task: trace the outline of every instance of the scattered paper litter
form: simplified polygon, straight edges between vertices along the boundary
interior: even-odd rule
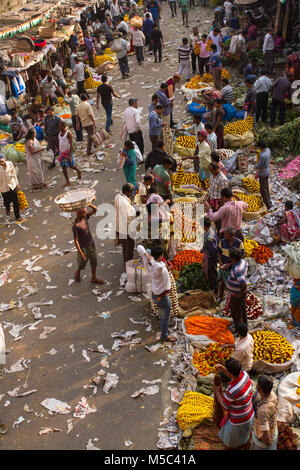
[[[12,428],[20,426],[18,425],[25,421],[24,417],[23,416],[19,416],[19,418],[13,423]]]
[[[32,394],[38,391],[36,390],[38,389],[33,389],[25,392],[19,393],[21,386],[17,387],[13,390],[12,391],[8,391],[7,394],[11,397],[24,397]]]
[[[109,311],[105,311],[107,312],[100,312],[102,313],[96,312],[96,313],[99,318],[107,319],[111,317],[111,312]]]
[[[164,360],[160,359],[160,360],[153,363],[155,365],[161,365],[159,366],[164,367],[167,362],[168,361]]]
[[[142,299],[140,297],[134,296],[129,296],[128,299],[135,302],[141,302]]]
[[[48,434],[54,432],[61,432],[62,430],[58,428],[54,428],[47,427],[43,428],[38,432],[39,435]]]
[[[67,434],[68,434],[72,431],[74,426],[73,425],[73,419],[71,418],[72,419],[68,419],[67,422]]]
[[[102,367],[109,368],[109,364],[106,357],[102,359],[101,358],[100,365]]]
[[[134,443],[130,440],[126,440],[125,442],[125,446],[128,447],[132,445]]]
[[[57,327],[49,327],[45,326],[44,328],[43,326],[43,332],[40,334],[39,339],[43,339],[41,340],[47,339],[48,335],[49,334],[57,329],[55,328]]]
[[[70,413],[71,407],[71,406],[66,403],[61,401],[54,398],[47,398],[41,402],[41,405],[53,412],[61,414],[66,414]]]
[[[35,307],[32,309],[32,313],[35,319],[37,320],[41,318],[42,316],[41,311],[39,307]]]
[[[101,450],[97,447],[96,447],[92,441],[92,439],[89,439],[89,440],[86,446],[86,450]]]
[[[58,354],[57,353],[57,350],[53,348],[51,350],[47,352],[47,354],[54,355]]]
[[[107,393],[113,388],[116,388],[117,384],[118,384],[119,378],[116,374],[108,373],[106,377],[105,382],[103,389],[104,392]]]
[[[150,346],[145,346],[145,349],[149,350],[151,352],[155,352],[159,349],[163,347],[161,343],[157,343],[157,344]]]
[[[90,357],[88,355],[86,350],[84,348],[82,351],[82,356],[84,357],[85,361],[86,362],[90,362]]]
[[[161,379],[157,379],[150,381],[146,380],[142,380],[142,383],[149,384],[153,385],[153,384],[157,383],[161,383]]]
[[[159,449],[172,449],[176,447],[176,443],[175,446],[170,440],[168,436],[162,433],[156,445]]]
[[[91,407],[88,405],[87,400],[85,397],[82,397],[81,399],[75,407],[75,409],[73,415],[74,417],[82,419],[86,417],[87,414],[93,413],[97,411],[98,410],[94,407]]]
[[[113,332],[111,335],[112,338],[121,338],[128,341],[129,340],[134,336],[138,334],[139,332],[136,330],[131,330],[133,331],[128,331],[124,333],[118,332]]]
[[[10,404],[11,403],[10,400],[6,400],[3,406],[6,407],[8,407]]]
[[[133,398],[135,398],[143,394],[144,395],[153,395],[159,392],[160,390],[158,386],[156,385],[152,385],[154,386],[144,387],[139,390],[135,392],[130,396]]]
[[[72,344],[68,347],[71,349],[72,355],[75,351],[75,349],[73,344]]]

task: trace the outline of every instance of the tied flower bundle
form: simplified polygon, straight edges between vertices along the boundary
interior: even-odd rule
[[[213,398],[207,396],[201,393],[189,391],[185,393],[182,401],[178,404],[180,405],[177,414],[177,421],[180,428],[183,431],[190,427],[194,427],[199,424],[205,419],[212,419],[214,410],[214,402]]]
[[[242,179],[243,185],[248,191],[252,193],[256,193],[260,192],[260,184],[258,180],[251,178],[244,178]]]
[[[101,65],[105,62],[114,62],[114,60],[111,56],[107,54],[102,54],[104,55],[96,56],[94,59],[94,66],[96,67]]]
[[[228,346],[224,346],[219,343],[211,343],[204,351],[196,352],[194,353],[192,363],[198,370],[201,376],[206,376],[212,373],[216,373],[215,365],[223,362],[228,359],[231,355],[233,351],[232,347]]]
[[[213,341],[218,342],[222,344],[234,344],[234,338],[232,334],[228,328],[231,322],[227,319],[212,317],[204,315],[199,316],[196,315],[185,318],[185,325],[187,333],[191,335],[202,335],[206,336]]]
[[[253,257],[257,263],[262,264],[264,264],[268,262],[270,258],[273,258],[273,254],[272,250],[268,247],[264,245],[259,245],[258,247],[254,248],[252,252],[251,257]]]
[[[196,173],[185,173],[182,167],[180,167],[175,174],[172,175],[173,182],[173,186],[174,188],[178,188],[183,185],[189,185],[194,184],[199,187],[201,187],[201,184],[199,179],[199,175]]]
[[[18,191],[17,196],[18,194],[18,198],[19,208],[21,210],[25,210],[28,206],[27,200],[25,195],[22,191]]]
[[[199,263],[203,263],[203,254],[195,250],[182,250],[184,251],[179,251],[173,259],[172,262],[174,269],[180,272],[182,269],[186,264]]]
[[[247,195],[243,193],[239,192],[233,192],[233,196],[235,200],[242,200],[248,204],[248,208],[247,208],[246,212],[257,212],[262,208],[263,204],[263,202],[261,196],[253,194],[254,195]]]
[[[248,292],[246,295],[245,300],[246,313],[248,320],[252,320],[256,319],[262,315],[263,315],[263,308],[262,301],[253,294]],[[229,299],[227,295],[226,304],[223,313],[225,315],[229,317],[230,315],[229,303]]]
[[[254,122],[253,118],[252,116],[248,116],[245,120],[238,120],[238,121],[227,124],[224,128],[224,136],[228,134],[232,134],[243,135],[247,132],[253,128]]]
[[[194,136],[189,136],[183,135],[185,136],[179,136],[176,141],[177,144],[183,147],[188,148],[196,148],[196,137]]]
[[[295,350],[289,342],[284,337],[277,333],[272,331],[266,331],[260,330],[253,333],[252,334],[254,342],[253,359],[255,361],[260,359],[273,364],[281,364],[290,360]]]

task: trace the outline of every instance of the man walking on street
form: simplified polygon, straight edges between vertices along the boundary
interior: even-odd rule
[[[159,62],[163,61],[162,60],[162,48],[164,44],[162,32],[158,29],[158,27],[157,23],[154,23],[154,28],[150,35],[150,43],[153,50],[154,57],[155,59],[155,63],[157,63],[157,51],[158,53]]]
[[[221,57],[219,52],[217,52],[217,46],[213,43],[211,47],[212,51],[212,54],[209,59],[209,63],[211,74],[212,75],[215,87],[218,90],[220,90],[221,86],[222,64],[221,61]]]
[[[263,52],[265,56],[265,60],[264,67],[267,73],[271,74],[273,73],[274,63],[274,53],[275,45],[273,35],[274,33],[273,28],[270,28],[265,36],[263,46]]]
[[[75,57],[75,64],[73,72],[73,77],[75,78],[77,85],[77,92],[78,96],[81,96],[81,94],[86,94],[86,92],[84,86],[84,79],[85,81],[84,73],[85,67],[84,69],[84,64],[80,61],[78,57]]]
[[[158,102],[163,105],[163,112],[164,120],[166,123],[167,127],[172,127],[170,126],[170,122],[172,111],[172,103],[170,99],[167,95],[168,87],[167,83],[162,83],[159,90],[155,93],[158,97]]]
[[[172,17],[173,19],[175,14],[177,17],[177,0],[169,0],[169,4],[171,11]]]
[[[76,115],[76,124],[78,131],[80,127],[80,121],[82,126],[86,131],[88,136],[87,143],[87,155],[91,155],[92,142],[96,146],[97,146],[93,138],[94,131],[96,125],[93,112],[91,105],[87,102],[88,98],[87,95],[83,94],[81,96],[81,103],[77,106]]]
[[[255,167],[257,171],[256,172],[255,179],[259,178],[261,196],[268,210],[271,208],[270,196],[269,189],[269,180],[268,182],[270,171],[270,165],[271,153],[270,149],[266,146],[265,142],[260,140],[257,144],[259,150],[261,151],[259,156],[259,160]]]
[[[245,68],[248,62],[247,46],[246,39],[247,35],[247,31],[243,31],[242,33],[238,35],[237,51],[239,55],[239,64],[238,69],[241,74],[243,74]]]
[[[80,283],[80,271],[84,269],[89,259],[91,264],[91,268],[92,274],[91,282],[95,284],[104,284],[104,281],[96,277],[97,255],[95,246],[89,226],[88,219],[97,212],[97,207],[90,203],[89,206],[92,210],[88,213],[86,208],[80,209],[77,212],[77,216],[74,223],[72,228],[73,232],[75,245],[78,252],[77,256],[78,266],[74,277],[76,282]]]
[[[112,113],[113,103],[112,96],[117,97],[115,98],[120,98],[120,95],[116,94],[113,89],[112,86],[107,84],[107,77],[104,73],[101,78],[102,82],[102,83],[97,89],[97,102],[96,106],[98,111],[99,109],[99,100],[101,96],[101,101],[102,105],[105,110],[107,119],[106,120],[106,124],[105,128],[107,132],[111,133],[110,129],[110,125],[113,123],[112,118]]]
[[[128,58],[127,53],[130,47],[130,43],[127,41],[122,37],[122,33],[121,32],[117,34],[117,38],[114,39],[114,41],[120,41],[121,48],[116,52],[118,61],[119,62],[119,66],[122,76],[123,79],[129,77],[129,73]]]
[[[188,28],[188,14],[189,4],[189,0],[179,0],[179,4],[181,9],[182,16],[183,26],[187,26],[185,27]]]
[[[72,117],[72,122],[76,135],[76,141],[78,142],[83,142],[82,127],[80,122],[80,126],[79,130],[77,130],[76,121],[76,113],[77,107],[80,103],[80,99],[78,95],[77,94],[73,94],[69,89],[66,89],[66,93],[64,99],[64,100],[69,106],[71,111]]]
[[[46,116],[44,121],[45,131],[46,136],[48,143],[47,150],[52,150],[54,156],[52,162],[49,166],[49,169],[55,167],[55,158],[59,151],[59,135],[61,119],[56,115],[54,113],[54,108],[49,106],[46,110]]]
[[[13,202],[14,215],[17,222],[21,222],[23,220],[20,216],[20,212],[18,198],[18,194],[17,194],[20,189],[19,183],[17,177],[15,168],[13,162],[6,161],[4,154],[0,154],[0,191],[2,195],[7,217],[10,215],[10,207]]]
[[[259,78],[254,82],[254,88],[257,94],[256,97],[256,122],[259,122],[261,116],[262,118],[262,122],[266,123],[267,119],[267,113],[269,93],[272,87],[272,81],[266,76],[265,71],[261,70],[259,74]]]
[[[136,142],[142,155],[144,154],[144,143],[143,134],[141,128],[141,122],[140,113],[138,110],[138,100],[133,98],[129,99],[129,105],[126,109],[123,116],[123,122],[128,132],[130,140]]]
[[[152,20],[150,18],[150,13],[146,13],[146,20],[144,21],[142,30],[145,37],[145,46],[149,46],[149,52],[152,51],[151,34],[153,30],[154,26],[154,24]]]
[[[132,183],[128,183],[123,185],[122,192],[116,195],[114,201],[115,210],[116,218],[116,245],[122,244],[123,255],[124,265],[129,260],[133,259],[134,245],[134,239],[130,237],[129,232],[129,227],[130,223],[136,216],[136,212],[132,204],[131,199],[133,192],[135,188]]]
[[[272,94],[271,117],[271,127],[274,127],[276,116],[277,107],[279,107],[279,125],[283,125],[285,120],[286,106],[285,101],[287,94],[290,99],[292,93],[291,78],[291,74],[285,74],[287,75],[277,79],[272,88]]]
[[[190,81],[190,60],[191,50],[188,44],[188,38],[183,38],[182,43],[178,48],[179,71],[178,73],[181,77],[185,72],[187,82],[189,79]]]

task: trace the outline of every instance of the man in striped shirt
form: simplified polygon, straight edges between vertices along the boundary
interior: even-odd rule
[[[162,104],[158,103],[155,108],[156,109],[151,112],[150,113],[148,118],[149,120],[149,135],[152,145],[152,150],[156,150],[158,142],[160,140],[163,123],[161,117],[163,113],[163,108]]]
[[[248,264],[242,257],[242,253],[240,249],[234,247],[229,250],[230,261],[232,264],[231,270],[227,280],[226,286],[229,292],[230,298],[229,306],[230,310],[234,323],[236,328],[239,323],[243,323],[247,324],[247,317],[245,304],[245,300],[247,287],[247,283],[246,279],[248,268]]]
[[[216,370],[225,374],[231,380],[229,385],[222,394],[222,386],[215,386],[214,391],[217,399],[220,404],[228,414],[228,419],[226,423],[220,430],[219,437],[228,449],[236,449],[244,447],[249,442],[250,434],[254,420],[254,412],[252,404],[252,386],[251,381],[247,372],[243,371],[241,363],[233,357],[225,361],[225,367],[220,364],[216,364]]]
[[[183,38],[182,43],[178,48],[179,69],[178,75],[179,73],[180,77],[184,72],[186,75],[186,79],[190,81],[190,60],[191,50],[188,44],[188,38]]]

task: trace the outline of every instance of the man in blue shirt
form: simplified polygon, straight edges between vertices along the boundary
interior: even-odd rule
[[[158,103],[155,108],[155,110],[151,111],[149,114],[149,135],[152,145],[152,150],[156,149],[157,147],[158,142],[160,139],[161,134],[163,125],[164,125],[162,120],[161,117],[163,114],[163,108],[162,104]]]
[[[213,77],[214,84],[216,89],[220,91],[221,85],[221,75],[222,69],[221,56],[219,52],[217,52],[217,46],[213,43],[211,47],[212,51],[212,54],[209,59],[209,65],[212,77]]]
[[[260,151],[259,159],[257,164],[255,168],[257,169],[255,177],[259,179],[261,196],[268,210],[272,207],[270,200],[269,185],[268,181],[270,172],[270,165],[271,153],[270,149],[266,147],[265,141],[259,140],[257,144],[258,148]]]
[[[150,18],[150,14],[148,13],[146,13],[146,20],[144,21],[142,30],[146,39],[145,44],[147,47],[149,44],[149,52],[152,51],[152,46],[150,38],[150,35],[152,31],[154,26],[153,22]]]
[[[151,14],[152,14],[153,22],[157,23],[159,29],[160,12],[160,8],[159,3],[155,0],[151,0],[147,3],[147,7]]]
[[[243,241],[236,237],[234,229],[231,227],[227,227],[224,231],[224,238],[220,239],[218,246],[218,253],[220,269],[219,271],[220,281],[219,301],[221,302],[223,300],[226,283],[231,269],[231,262],[229,252],[231,248],[238,248],[241,252],[242,256],[244,256],[244,248]]]

